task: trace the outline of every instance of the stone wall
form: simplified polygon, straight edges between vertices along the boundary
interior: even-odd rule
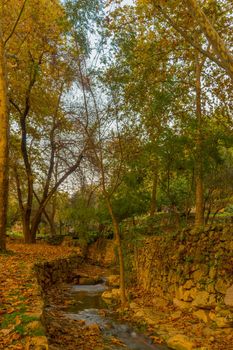
[[[88,259],[91,263],[98,264],[101,266],[114,266],[116,263],[116,252],[115,254],[116,248],[113,240],[105,239],[98,239],[98,240],[89,246],[88,246],[85,257],[87,261]]]
[[[214,322],[217,327],[231,327],[233,324],[233,226],[215,226],[196,231],[198,230],[185,229],[179,233],[146,238],[142,246],[137,249],[135,263],[138,281],[139,286],[145,291],[153,294],[153,303],[169,303],[188,312],[192,312],[197,317],[206,323],[210,322]]]
[[[42,292],[46,289],[57,283],[62,282],[71,282],[75,275],[75,269],[77,269],[83,261],[83,257],[77,255],[67,258],[54,260],[54,261],[39,263],[35,264],[34,268],[35,270],[38,282],[42,290]]]
[[[45,325],[44,314],[44,305],[45,291],[53,285],[60,282],[69,282],[74,278],[75,274],[75,270],[79,267],[83,260],[81,256],[75,255],[70,257],[59,259],[54,260],[49,262],[44,262],[36,263],[33,268],[33,274],[38,283],[37,298],[37,302],[33,306],[33,311],[28,315],[31,316],[36,317],[39,321],[34,321],[28,324],[28,327],[38,330],[45,332],[44,325]],[[25,345],[25,350],[48,350],[49,348],[47,339],[45,335],[41,336],[27,337]]]

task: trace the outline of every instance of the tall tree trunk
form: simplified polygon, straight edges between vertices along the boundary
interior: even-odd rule
[[[24,242],[27,243],[35,243],[35,238],[34,240],[32,234],[31,229],[31,212],[32,211],[28,210],[27,204],[24,208],[22,192],[21,188],[19,175],[17,169],[17,164],[14,164],[13,168],[14,172],[16,185],[17,191],[18,200],[21,218],[23,224],[23,228]]]
[[[39,226],[41,221],[42,213],[36,217],[36,220],[31,220],[31,231],[30,229],[31,233],[30,242],[27,243],[36,243],[36,235],[38,231]]]
[[[153,217],[156,211],[157,205],[157,193],[158,177],[158,171],[157,166],[154,170],[153,178],[152,191],[151,198],[150,213],[150,217]]]
[[[55,217],[55,212],[53,208],[52,207],[52,211],[51,215],[48,214],[46,210],[46,208],[44,208],[43,213],[46,219],[48,224],[49,224],[50,230],[50,236],[56,236]]]
[[[195,224],[196,228],[204,225],[204,198],[203,191],[204,193],[203,186],[203,161],[202,138],[202,130],[201,132],[202,124],[202,119],[201,96],[201,64],[199,61],[199,56],[196,52],[196,83],[195,87],[196,91],[196,112],[197,124],[196,147],[196,168],[195,175],[196,181],[196,207]]]
[[[55,225],[54,219],[53,217],[49,217],[49,220],[48,220],[50,227],[50,235],[53,237],[57,235],[57,233]]]
[[[127,301],[125,289],[125,277],[124,260],[121,242],[120,234],[120,230],[118,221],[113,211],[112,205],[110,200],[107,194],[105,194],[105,198],[107,203],[108,210],[112,220],[114,232],[117,248],[119,261],[120,271],[120,294],[121,302],[122,306],[126,305]]]
[[[35,243],[35,240],[33,239],[31,230],[30,225],[30,218],[28,218],[28,216],[23,213],[23,219],[22,217],[23,224],[23,228],[24,242],[28,244]]]
[[[8,190],[8,152],[9,130],[8,110],[7,106],[7,90],[6,73],[5,66],[6,68],[5,59],[4,45],[3,41],[1,24],[2,14],[2,5],[0,5],[0,250],[6,250],[6,232],[7,212]]]
[[[49,219],[50,230],[51,236],[55,236],[56,234],[55,219],[57,203],[57,197],[56,192],[53,197],[52,204],[52,210],[51,215]]]
[[[53,199],[52,206],[52,212],[51,216],[47,213],[46,208],[43,208],[43,212],[42,212],[46,219],[50,227],[50,232],[51,236],[57,235],[56,234],[56,232],[54,220],[56,209],[55,205],[57,204],[53,202],[55,201]],[[37,200],[39,205],[41,205],[40,199],[39,198],[35,191],[34,190],[34,195]],[[56,195],[57,194],[53,195],[56,196]],[[37,228],[38,230],[38,227]]]

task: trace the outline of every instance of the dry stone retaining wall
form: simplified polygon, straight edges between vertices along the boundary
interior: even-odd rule
[[[87,247],[86,258],[86,259],[91,261],[93,263],[98,264],[102,266],[114,266],[116,263],[116,246],[113,240],[99,238],[96,242]]]
[[[71,282],[74,277],[74,270],[78,268],[83,261],[83,258],[79,256],[74,256],[62,259],[58,259],[53,261],[48,262],[38,263],[34,266],[36,272],[38,283],[43,291],[48,288],[57,283],[62,282]]]
[[[72,281],[75,275],[74,270],[78,268],[83,261],[83,258],[79,256],[74,256],[67,258],[54,260],[54,261],[38,263],[34,265],[34,270],[37,280],[40,291],[38,289],[38,304],[35,308],[33,315],[38,317],[37,327],[43,329],[44,319],[43,313],[44,305],[44,301],[43,301],[46,289],[50,288],[53,285],[60,282],[67,282]],[[25,350],[49,350],[48,342],[46,336],[36,336],[34,337],[29,337],[26,341]],[[35,326],[32,321],[31,326]]]
[[[138,283],[144,291],[151,292],[154,296],[153,303],[173,303],[176,307],[192,313],[198,318],[206,323],[211,322],[215,322],[218,328],[232,327],[233,323],[233,225],[229,226],[219,226],[209,227],[202,230],[186,229],[174,235],[151,237],[145,239],[143,246],[138,248],[135,260],[135,267],[138,279]]]

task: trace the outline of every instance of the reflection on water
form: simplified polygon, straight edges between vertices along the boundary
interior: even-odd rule
[[[168,350],[169,348],[163,345],[157,345],[151,344],[151,340],[143,335],[134,330],[127,324],[120,323],[115,314],[107,312],[108,316],[105,317],[105,313],[100,310],[107,309],[107,305],[101,297],[102,292],[107,289],[106,285],[104,284],[90,285],[79,285],[71,287],[72,296],[76,301],[73,305],[68,308],[66,315],[73,319],[84,320],[87,325],[98,324],[107,343],[109,344],[109,338],[114,337],[120,340],[124,345],[124,346],[111,344],[105,349],[118,350]]]
[[[76,285],[72,287],[71,292],[86,292],[86,293],[91,295],[96,294],[100,295],[104,290],[108,289],[105,284],[106,283],[100,283],[102,284],[90,285]]]
[[[96,285],[81,285],[73,286],[71,290],[72,294],[73,292],[73,297],[76,301],[76,302],[70,309],[69,307],[69,312],[74,313],[76,313],[83,310],[90,309],[103,309],[107,307],[106,303],[104,301],[101,297],[102,292],[108,288],[103,284],[98,284]],[[91,322],[94,323],[95,321]]]

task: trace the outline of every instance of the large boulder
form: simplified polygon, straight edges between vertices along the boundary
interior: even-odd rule
[[[79,285],[95,285],[102,282],[102,278],[99,276],[90,276],[82,273],[76,272],[73,277],[72,280],[73,283]]]
[[[192,307],[193,306],[200,308],[208,308],[210,306],[209,302],[209,298],[210,296],[208,292],[206,291],[201,291],[197,292],[196,296],[192,303]]]
[[[184,310],[185,309],[190,309],[192,307],[190,302],[187,302],[179,300],[175,298],[173,300],[174,307],[175,305],[176,307]]]
[[[107,301],[114,301],[119,299],[120,301],[120,289],[114,289],[110,290],[107,290],[103,292],[101,296],[103,296],[101,297]]]
[[[229,306],[233,306],[233,285],[226,290],[226,294],[224,300],[225,305]]]
[[[106,283],[108,286],[115,287],[119,287],[120,285],[120,276],[118,275],[111,275],[107,277],[107,279]]]
[[[205,310],[198,310],[194,312],[193,311],[193,315],[199,319],[200,320],[204,322],[204,323],[208,323],[209,319],[208,314]]]
[[[192,343],[189,338],[183,335],[179,334],[173,336],[167,340],[167,345],[171,348],[177,350],[192,350],[194,347],[193,341]]]
[[[215,284],[215,290],[220,293],[225,294],[227,290],[227,286],[228,288],[229,284],[227,284],[227,282],[221,279],[218,279],[216,283]]]

